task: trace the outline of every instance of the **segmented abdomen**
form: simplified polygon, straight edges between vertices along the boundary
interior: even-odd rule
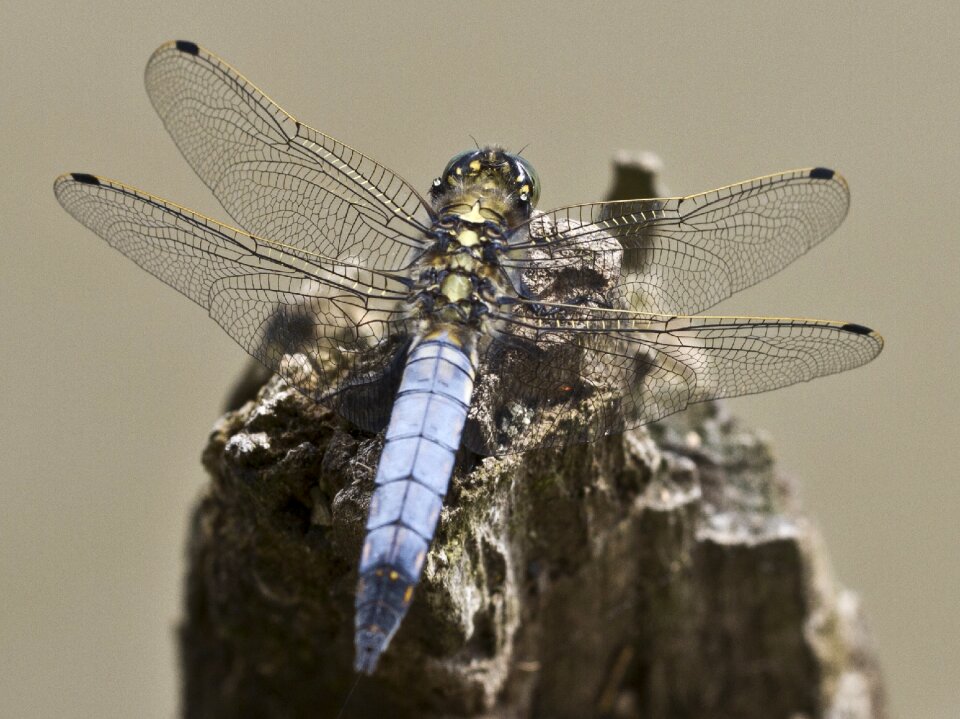
[[[376,489],[371,501],[359,571],[355,617],[356,671],[371,673],[407,611],[432,538],[452,472],[473,389],[474,367],[459,342],[446,332],[438,332],[416,345],[409,355],[392,413],[376,478]]]

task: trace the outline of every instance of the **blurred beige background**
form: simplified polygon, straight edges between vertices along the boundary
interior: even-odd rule
[[[888,341],[883,356],[861,370],[730,404],[745,422],[771,431],[784,469],[801,478],[806,506],[824,530],[840,580],[862,592],[879,647],[895,712],[902,718],[952,719],[960,702],[958,408],[958,237],[960,11],[955,3],[802,4],[601,5],[489,3],[471,5],[177,2],[4,4],[0,10],[0,138],[4,173],[0,177],[0,330],[2,479],[0,487],[0,717],[171,717],[177,708],[176,637],[187,515],[204,482],[198,453],[245,356],[198,308],[137,268],[62,212],[50,192],[54,176],[68,170],[102,173],[228,220],[180,156],[151,109],[142,86],[142,68],[153,49],[168,38],[194,39],[224,56],[295,115],[384,162],[424,189],[452,154],[473,144],[468,135],[525,150],[544,180],[543,207],[601,198],[608,184],[611,157],[618,148],[655,150],[665,161],[664,180],[674,193],[689,193],[779,170],[819,163],[842,170],[853,188],[852,212],[838,234],[780,275],[724,303],[721,311],[845,319],[878,328]]]

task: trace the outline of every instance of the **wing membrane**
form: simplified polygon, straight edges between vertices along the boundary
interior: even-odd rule
[[[88,175],[60,176],[53,187],[59,202],[69,213],[147,271],[207,309],[212,317],[250,354],[312,398],[333,406],[363,427],[378,428],[392,401],[394,359],[406,343],[407,323],[400,305],[406,295],[406,277],[336,260],[253,236],[122,184]],[[363,402],[351,401],[362,394]]]
[[[816,320],[733,317],[667,316],[595,308],[564,307],[564,317],[542,320],[519,313],[503,320],[501,335],[483,350],[477,395],[490,404],[476,403],[472,411],[473,424],[465,436],[469,447],[483,454],[522,451],[535,447],[590,441],[648,423],[683,409],[691,403],[762,392],[857,367],[873,359],[882,349],[882,337],[863,326]]]
[[[618,286],[613,289],[623,303],[634,310],[666,314],[695,314],[772,275],[827,237],[844,220],[849,204],[848,185],[840,175],[824,168],[808,168],[757,178],[701,194],[682,197],[604,202],[562,208],[533,218],[528,239],[513,246],[517,253],[503,264],[521,273],[536,269],[541,260],[532,253],[577,255],[583,268],[610,265],[609,255],[616,255],[619,269]],[[611,249],[610,238],[617,240]]]
[[[163,45],[153,54],[146,68],[145,81],[151,101],[183,155],[236,222],[252,234],[277,240],[312,252],[381,269],[396,269],[408,265],[424,244],[423,234],[429,225],[430,209],[415,190],[393,172],[348,146],[297,121],[219,57],[194,44],[180,41]]]

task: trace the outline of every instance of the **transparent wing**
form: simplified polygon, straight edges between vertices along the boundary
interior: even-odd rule
[[[695,314],[772,275],[827,237],[842,223],[849,205],[849,189],[841,175],[824,168],[808,168],[762,177],[703,193],[684,197],[604,202],[562,208],[535,217],[525,238],[513,246],[516,253],[503,264],[519,274],[534,271],[558,256],[584,275],[616,263],[619,275],[606,292],[624,306],[640,311],[668,314]]]
[[[430,208],[406,181],[361,153],[297,121],[223,60],[193,43],[179,41],[161,45],[148,62],[144,79],[151,101],[183,155],[236,222],[248,232],[326,256],[381,269],[394,269],[408,265],[417,250],[424,248],[423,234],[430,223]]]
[[[501,333],[481,350],[479,379],[465,441],[473,450],[483,454],[524,451],[530,448],[591,441],[662,418],[696,402],[762,392],[857,367],[873,359],[882,349],[882,337],[860,325],[814,320],[735,317],[676,317],[595,308],[537,306],[537,311],[563,309],[563,318],[540,319],[523,308],[511,316],[501,317]]]
[[[82,173],[59,177],[53,186],[58,201],[71,215],[146,270],[210,311],[210,316],[249,353],[307,395],[333,407],[361,426],[376,429],[384,420],[392,403],[398,362],[401,366],[408,328],[400,304],[406,296],[407,280],[403,275],[371,269],[250,235],[120,183]]]

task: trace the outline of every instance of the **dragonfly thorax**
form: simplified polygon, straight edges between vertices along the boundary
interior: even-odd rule
[[[502,296],[505,282],[499,263],[500,254],[506,249],[506,240],[509,230],[505,219],[495,210],[484,206],[482,199],[476,199],[471,205],[455,204],[445,207],[432,226],[428,235],[434,242],[421,258],[417,284],[412,294],[414,311],[424,320],[432,324],[457,325],[481,331],[497,297]]]

